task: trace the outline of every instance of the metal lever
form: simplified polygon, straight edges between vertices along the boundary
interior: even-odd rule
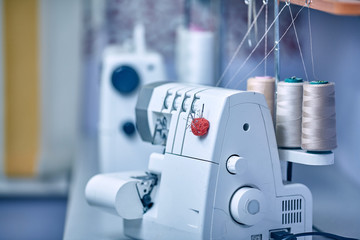
[[[153,205],[152,198],[151,200],[151,195],[153,188],[157,185],[158,179],[158,178],[156,174],[146,172],[146,175],[141,176],[137,176],[131,177],[138,180],[142,180],[137,183],[136,184],[137,191],[142,203],[143,207],[143,212],[146,213]]]
[[[154,145],[161,145],[165,146],[166,144],[168,133],[167,118],[165,117],[161,118],[158,118],[156,123],[152,141],[153,146]]]

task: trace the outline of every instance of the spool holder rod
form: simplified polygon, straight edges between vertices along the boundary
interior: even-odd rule
[[[276,110],[277,102],[277,88],[278,82],[280,78],[279,74],[280,70],[280,54],[279,35],[279,18],[275,21],[274,28],[274,42],[276,46],[274,50],[274,59],[275,83],[274,100],[273,113],[274,127],[275,125],[276,126],[276,116],[277,108]],[[279,12],[279,2],[278,0],[274,0],[274,16],[277,16]],[[275,132],[276,131],[276,127],[275,128]]]

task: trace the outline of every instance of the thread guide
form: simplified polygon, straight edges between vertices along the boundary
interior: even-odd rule
[[[297,163],[305,165],[319,166],[323,166],[332,165],[334,162],[334,154],[332,151],[326,152],[309,152],[305,150],[299,149],[291,149],[279,148],[278,150],[279,154],[279,158],[280,160],[290,162]]]

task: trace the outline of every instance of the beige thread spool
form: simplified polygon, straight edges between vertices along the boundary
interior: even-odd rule
[[[336,134],[336,124],[335,101],[335,84],[327,81],[314,81],[305,83],[303,84],[303,103],[302,126],[302,132],[301,145],[302,149],[310,151],[329,151],[334,149],[337,147]]]
[[[288,78],[284,81],[278,83],[277,88],[277,97],[276,120],[276,132],[277,142],[279,147],[292,148],[301,148],[302,121],[302,112],[303,90],[303,81],[301,78],[291,77],[293,78]]]
[[[274,100],[275,84],[275,78],[268,76],[263,76],[259,77],[249,78],[247,82],[247,90],[250,91],[258,92],[264,94],[266,101],[271,112],[271,116],[273,117]]]

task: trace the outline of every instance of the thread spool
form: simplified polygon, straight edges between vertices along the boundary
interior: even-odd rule
[[[180,27],[177,31],[176,61],[176,69],[179,81],[182,82],[187,82],[196,84],[213,85],[215,84],[215,73],[214,69],[215,63],[215,36],[214,32],[210,31],[203,31],[196,29],[191,29],[191,30]]]
[[[302,149],[309,151],[329,151],[337,147],[336,134],[336,124],[335,101],[335,83],[324,81],[313,81],[311,82],[304,83],[303,88],[303,103],[302,126],[302,132],[301,145]]]
[[[303,86],[303,80],[300,78],[292,77],[286,79],[282,82],[279,82],[277,88],[277,98],[276,121],[276,132],[277,142],[279,147],[292,148],[301,148],[301,139],[302,117]]]
[[[275,78],[268,76],[258,76],[253,78],[249,78],[247,82],[247,90],[250,91],[258,92],[264,94],[266,101],[271,112],[272,117],[273,115],[274,100],[275,84]]]

